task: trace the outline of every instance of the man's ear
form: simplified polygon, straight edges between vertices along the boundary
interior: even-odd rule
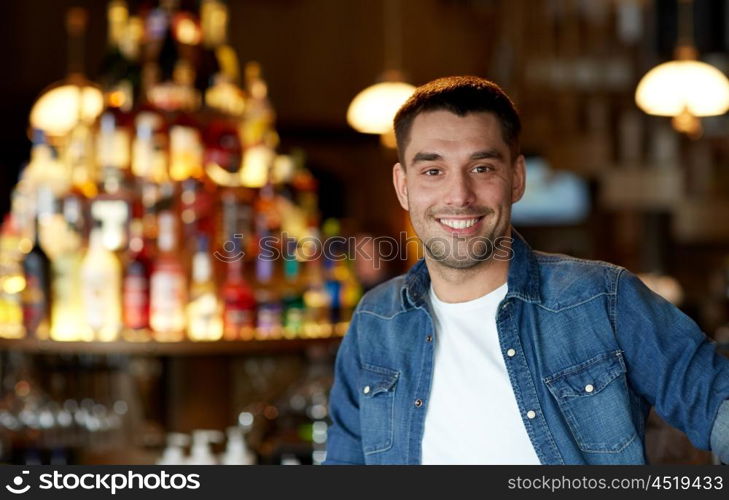
[[[519,155],[513,164],[512,173],[512,203],[515,203],[521,199],[525,191],[526,181],[525,160],[523,155]]]
[[[407,191],[406,174],[404,167],[400,163],[396,163],[393,168],[393,183],[399,203],[404,210],[409,210]]]

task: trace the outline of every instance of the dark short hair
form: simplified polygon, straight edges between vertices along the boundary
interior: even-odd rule
[[[412,124],[417,115],[423,112],[441,110],[449,111],[460,116],[473,112],[493,112],[501,124],[503,138],[510,149],[512,160],[518,156],[520,150],[519,141],[521,122],[517,109],[505,92],[496,84],[484,78],[473,76],[452,76],[437,79],[418,87],[413,94],[401,107],[394,118],[394,128],[401,165],[405,166],[404,150],[408,142]]]

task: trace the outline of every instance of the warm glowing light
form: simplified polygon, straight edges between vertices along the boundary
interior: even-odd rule
[[[25,289],[26,285],[26,281],[23,275],[13,275],[5,278],[2,282],[2,288],[5,293],[12,295],[19,293]]]
[[[729,111],[729,81],[723,73],[713,66],[696,60],[674,60],[657,66],[649,71],[641,80],[636,90],[635,100],[639,107],[648,114],[663,116],[677,116],[687,112],[696,117],[719,115]]]
[[[243,186],[251,188],[258,188],[264,186],[268,180],[269,172],[275,158],[275,152],[270,148],[264,145],[261,145],[250,148],[245,152],[241,172],[241,181]]]
[[[353,128],[362,133],[379,134],[384,134],[392,131],[392,121],[399,107],[411,96],[415,89],[412,85],[402,82],[386,81],[368,87],[355,96],[349,107],[347,114],[347,121]]]
[[[60,136],[67,134],[78,121],[79,117],[88,123],[93,122],[103,109],[103,97],[101,91],[96,87],[87,85],[82,87],[76,85],[66,84],[52,89],[44,93],[35,103],[31,111],[30,118],[31,127],[43,130],[49,135]]]
[[[196,45],[200,43],[201,39],[201,32],[200,28],[194,20],[188,17],[183,17],[177,22],[176,31],[176,38],[182,43],[188,45]]]

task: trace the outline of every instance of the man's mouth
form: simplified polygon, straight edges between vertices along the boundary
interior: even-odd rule
[[[475,230],[475,225],[476,227],[485,216],[479,216],[475,217],[451,217],[435,218],[442,225],[448,228],[449,232],[464,233],[469,233]]]

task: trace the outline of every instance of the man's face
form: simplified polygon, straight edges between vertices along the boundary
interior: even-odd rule
[[[430,259],[450,268],[465,269],[472,268],[490,257],[496,238],[509,234],[511,205],[523,196],[525,179],[523,155],[512,160],[509,148],[504,140],[498,118],[491,112],[478,112],[460,116],[445,110],[422,112],[413,120],[408,143],[402,156],[407,165],[395,164],[393,171],[393,179],[398,198],[402,207],[409,212],[412,224]]]

